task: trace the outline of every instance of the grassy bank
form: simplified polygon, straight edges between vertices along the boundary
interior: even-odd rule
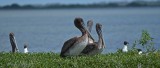
[[[102,54],[97,55],[93,56],[79,56],[69,57],[63,58],[58,55],[60,54],[54,53],[31,53],[27,54],[21,53],[10,53],[0,52],[0,68],[160,68],[160,50],[156,50],[154,47],[154,44],[153,39],[147,31],[143,30],[142,33],[141,38],[135,41],[128,53],[122,53],[120,49],[116,53]],[[146,54],[139,55],[137,51],[137,46],[142,46],[144,51],[148,53]]]
[[[58,55],[60,54],[48,53],[34,53],[28,54],[18,53],[12,54],[14,53],[0,53],[0,68],[34,68],[51,68],[49,67],[56,68],[66,68],[71,67],[76,68],[74,67],[83,68],[85,67],[90,68],[107,68],[105,67],[113,68],[117,68],[115,67],[122,68],[128,68],[132,67],[135,68],[140,67],[145,68],[147,67],[152,68],[159,68],[160,66],[160,52],[148,54],[149,55],[139,55],[136,53],[132,52],[126,53],[122,53],[118,52],[116,53],[104,54],[93,56],[82,56],[72,57],[62,58]]]

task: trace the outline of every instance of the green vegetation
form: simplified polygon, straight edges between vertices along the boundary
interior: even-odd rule
[[[154,44],[153,39],[147,31],[148,30],[143,30],[142,33],[141,39],[139,41],[139,45],[140,43],[143,47],[144,48],[148,51],[146,52],[153,52],[157,49],[154,48]]]
[[[48,53],[34,53],[30,54],[18,53],[0,53],[0,68],[72,68],[85,68],[118,68],[131,68],[129,67],[136,68],[140,67],[145,68],[145,67],[152,68],[159,68],[160,66],[160,61],[159,63],[160,57],[160,52],[155,53],[151,53],[147,55],[139,55],[135,52],[131,52],[125,53],[118,52],[116,53],[104,54],[92,56],[86,56],[72,57],[62,58],[58,55],[60,54]]]
[[[133,48],[126,53],[123,53],[119,50],[115,53],[101,54],[93,56],[79,56],[69,57],[63,58],[58,55],[60,54],[50,52],[48,53],[31,53],[27,54],[21,53],[10,53],[0,52],[0,68],[147,68],[160,68],[160,50],[156,52],[153,51],[155,51],[154,49],[153,38],[151,38],[149,33],[145,30],[143,30],[142,33],[140,40],[134,42],[136,43],[133,44]],[[147,49],[148,54],[143,54],[139,55],[138,52],[135,47],[138,45],[136,44],[139,44],[145,48],[143,49]]]
[[[136,46],[138,46],[139,45],[143,47],[143,51],[144,50],[147,52],[155,52],[157,50],[154,48],[154,44],[153,39],[155,39],[151,37],[147,30],[142,30],[141,38],[140,39],[135,41],[133,45],[131,50],[133,51],[136,50]]]
[[[160,5],[160,1],[135,1],[131,2],[127,3],[129,2],[115,2],[111,3],[113,2],[109,3],[102,2],[98,3],[86,4],[61,4],[57,3],[53,4],[39,5],[28,5],[30,4],[26,5],[20,5],[16,3],[14,3],[10,5],[8,5],[0,6],[0,9],[50,9],[65,8],[101,8],[116,7],[159,7]]]

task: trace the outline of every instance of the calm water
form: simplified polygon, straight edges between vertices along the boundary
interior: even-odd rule
[[[127,40],[130,44],[130,48],[133,43],[136,40],[140,38],[142,30],[144,29],[148,30],[148,31],[154,39],[156,49],[160,49],[160,8],[119,8],[113,9],[115,8],[110,8],[108,9],[66,9],[46,10],[0,10],[0,51],[5,51],[7,52],[11,51],[11,47],[9,39],[9,33],[14,31],[17,42],[19,48],[22,53],[23,51],[23,47],[24,43],[28,43],[30,47],[28,47],[30,52],[54,52],[58,53],[61,51],[61,47],[63,46],[64,41],[72,37],[81,35],[80,31],[76,28],[75,27],[73,23],[75,17],[81,17],[84,19],[85,23],[90,19],[94,20],[94,25],[92,33],[93,37],[97,40],[97,35],[95,29],[95,23],[101,23],[103,26],[103,33],[106,44],[106,48],[103,52],[103,53],[114,52],[118,49],[116,48],[122,48],[123,46],[123,41]],[[142,47],[138,47],[136,48],[140,48]]]

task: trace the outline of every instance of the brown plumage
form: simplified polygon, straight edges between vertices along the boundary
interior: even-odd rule
[[[96,25],[96,30],[99,38],[98,42],[90,43],[88,43],[84,50],[80,53],[90,55],[100,54],[103,50],[105,47],[104,48],[105,45],[102,34],[102,30],[100,29],[102,29],[102,25],[98,23]]]
[[[14,53],[15,52],[19,52],[16,42],[14,35],[14,33],[12,31],[9,35],[10,41],[12,48],[12,52]]]
[[[87,25],[88,30],[89,32],[87,33],[91,33],[92,28],[93,24],[93,21],[92,20],[88,20]],[[90,35],[89,36],[89,43],[93,43],[94,41],[93,37]]]
[[[78,37],[74,37],[66,41],[63,46],[61,50],[60,56],[63,57],[70,56],[74,56],[79,55],[86,46],[88,42],[88,34],[86,28],[84,26],[83,19],[81,18],[75,18],[74,23],[77,28],[82,32],[82,36]]]
[[[88,20],[87,23],[87,27],[89,32],[91,32],[93,24],[93,21],[92,20]]]

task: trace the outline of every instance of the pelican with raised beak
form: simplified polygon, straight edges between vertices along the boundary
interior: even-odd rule
[[[105,44],[103,39],[102,30],[102,25],[98,23],[96,25],[96,30],[99,38],[98,42],[90,43],[88,43],[84,50],[80,53],[88,55],[93,55],[100,54],[103,50],[105,48]]]
[[[81,31],[82,35],[79,37],[74,37],[66,41],[63,46],[61,50],[60,56],[62,57],[71,56],[75,56],[79,55],[82,51],[87,45],[88,43],[88,39],[89,33],[88,33],[86,28],[85,27],[83,20],[84,19],[77,17],[79,18],[75,18],[74,23],[77,28]]]
[[[12,31],[9,35],[10,41],[12,48],[12,52],[14,53],[15,52],[19,52],[19,50],[17,46],[16,40],[13,32]]]

